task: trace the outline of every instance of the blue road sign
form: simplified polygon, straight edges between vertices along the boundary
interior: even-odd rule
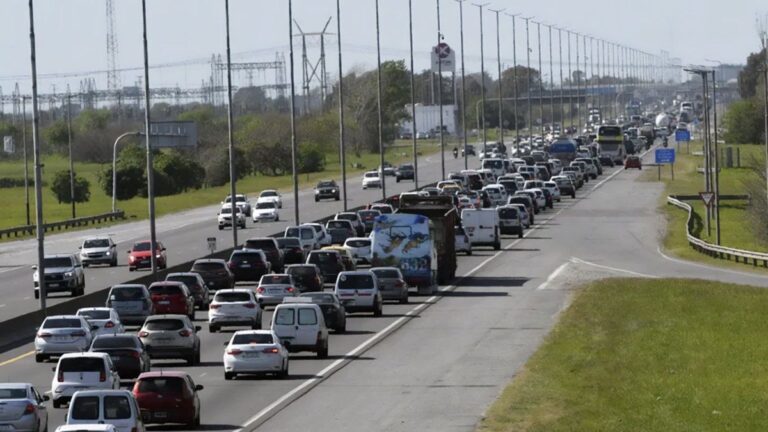
[[[675,131],[675,140],[679,142],[687,142],[691,140],[691,138],[690,131],[682,129],[680,129]]]
[[[655,164],[673,164],[675,161],[675,150],[671,148],[657,148],[655,151]]]

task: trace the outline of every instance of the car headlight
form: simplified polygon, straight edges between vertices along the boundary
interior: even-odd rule
[[[157,254],[156,257],[157,259],[161,259],[159,258],[163,257],[159,254]]]
[[[65,277],[69,278],[74,276],[74,273],[71,271],[67,271],[69,272],[65,272],[64,275]]]
[[[104,254],[107,256],[111,256],[111,253],[112,252],[108,251]]]
[[[336,193],[336,190],[334,189],[330,192],[332,193]]]

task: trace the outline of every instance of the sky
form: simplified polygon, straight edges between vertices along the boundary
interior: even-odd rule
[[[760,50],[755,21],[757,16],[768,14],[768,3],[760,0],[738,0],[727,2],[708,0],[656,0],[607,2],[603,0],[482,0],[488,2],[487,9],[500,9],[548,24],[604,39],[655,54],[665,50],[685,64],[715,65],[708,59],[728,63],[744,63],[748,53]],[[106,88],[106,25],[104,0],[34,0],[39,87],[41,92],[62,91],[68,83],[76,91],[82,78],[93,77],[99,88]],[[225,54],[224,0],[147,0],[150,65],[177,65],[152,69],[150,80],[151,87],[196,88],[211,75],[208,61],[213,53]],[[284,52],[288,61],[288,0],[230,0],[231,46],[234,61],[272,61],[276,52]],[[0,32],[0,85],[4,94],[10,94],[16,81],[24,93],[30,89],[29,18],[26,0],[0,0],[0,16],[4,17]],[[376,66],[375,0],[341,0],[341,34],[344,71],[370,69]],[[121,85],[134,85],[142,73],[141,0],[114,0],[118,47],[117,67],[129,69],[120,73]],[[304,32],[320,32],[330,16],[326,46],[328,72],[331,81],[335,81],[338,69],[336,0],[293,0],[294,18]],[[409,51],[408,22],[408,0],[379,0],[382,60],[407,59]],[[415,69],[421,70],[429,67],[429,50],[437,41],[436,0],[413,0]],[[480,71],[480,10],[469,0],[464,2],[464,35],[467,73]],[[441,29],[446,42],[459,53],[459,3],[455,0],[440,0]],[[494,77],[497,66],[495,14],[487,10],[483,14],[485,68]],[[500,45],[502,64],[506,67],[513,65],[512,17],[500,15]],[[517,52],[519,65],[525,62],[525,25],[517,19]],[[296,77],[300,80],[301,52],[300,39],[294,39]],[[543,59],[546,73],[548,66],[548,30],[542,26]],[[319,42],[308,38],[308,56],[316,62],[319,55]],[[532,62],[537,64],[536,27],[531,24]],[[253,76],[256,83],[273,81],[273,74]],[[554,41],[555,73],[557,77],[558,41],[555,31]],[[242,74],[235,74],[235,84],[244,85],[247,78]]]

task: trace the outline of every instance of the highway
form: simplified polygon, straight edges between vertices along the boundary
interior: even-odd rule
[[[348,333],[330,337],[330,357],[320,361],[312,355],[292,354],[289,379],[255,378],[224,382],[221,355],[230,332],[216,334],[201,331],[202,364],[192,368],[170,361],[155,362],[153,368],[164,367],[189,371],[202,386],[202,430],[275,430],[286,431],[331,430],[414,431],[473,430],[486,408],[531,355],[566,307],[575,284],[609,276],[654,277],[694,277],[768,286],[768,280],[761,276],[681,262],[661,255],[657,245],[664,226],[657,209],[661,184],[636,181],[642,172],[607,169],[606,174],[582,187],[575,200],[567,199],[537,217],[538,224],[521,239],[506,237],[501,251],[478,248],[471,257],[460,256],[456,284],[442,287],[434,297],[413,297],[410,305],[386,304],[383,318],[373,318],[367,314],[352,315],[348,322]],[[48,391],[54,363],[36,364],[29,344],[0,355],[0,375],[4,381],[28,381]],[[63,422],[65,410],[50,410],[51,429]],[[205,323],[205,313],[197,312],[198,323]],[[188,234],[195,239],[201,234]]]
[[[219,249],[232,246],[232,234],[230,229],[218,231],[216,217],[220,205],[212,205],[158,218],[156,223],[158,238],[167,248],[169,266],[193,260],[209,254],[206,238],[216,236]],[[99,266],[86,268],[86,293],[96,291],[146,274],[146,270],[134,273],[128,271],[126,252],[136,240],[149,238],[149,221],[139,221],[101,228],[49,235],[45,241],[46,254],[61,253],[76,253],[83,240],[90,236],[111,234],[118,247],[119,266],[114,268]],[[37,262],[37,242],[33,239],[0,243],[0,277],[4,281],[0,287],[0,322],[37,309],[40,305],[34,297],[31,266]],[[251,237],[263,236],[283,231],[286,226],[293,225],[294,211],[293,193],[287,193],[282,196],[283,202],[279,222],[255,224],[249,220],[246,229],[238,232],[239,243]],[[343,210],[343,201],[323,200],[315,204],[312,188],[299,191],[300,214],[302,222],[309,222]],[[381,189],[361,190],[361,174],[348,178],[348,207],[353,208],[381,198]],[[438,181],[441,173],[440,153],[420,158],[419,165],[419,180],[421,185]],[[388,195],[413,189],[414,183],[406,180],[396,183],[394,177],[387,177],[386,186]],[[446,171],[463,169],[463,158],[454,159],[451,153],[446,152]],[[68,293],[55,293],[49,297],[48,304],[52,305],[70,299]],[[242,191],[248,194],[254,203],[259,191]],[[469,158],[470,169],[479,163],[477,158]]]

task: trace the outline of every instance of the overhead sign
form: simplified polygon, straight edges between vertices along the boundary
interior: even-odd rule
[[[687,142],[691,140],[691,138],[690,131],[683,129],[677,129],[675,133],[675,140],[679,142]]]
[[[443,72],[450,72],[455,73],[455,53],[447,43],[441,42],[431,50],[431,56],[432,72],[436,73]]]
[[[675,150],[672,148],[657,148],[655,151],[655,164],[673,164],[675,161]]]
[[[712,192],[700,192],[699,195],[707,207],[711,206],[712,205],[715,194]]]
[[[197,129],[196,122],[192,121],[165,121],[161,122],[151,122],[150,127],[150,142],[152,148],[181,148],[179,147],[193,148],[197,148]]]
[[[5,153],[14,153],[15,149],[13,136],[4,136],[3,139],[3,148]]]

